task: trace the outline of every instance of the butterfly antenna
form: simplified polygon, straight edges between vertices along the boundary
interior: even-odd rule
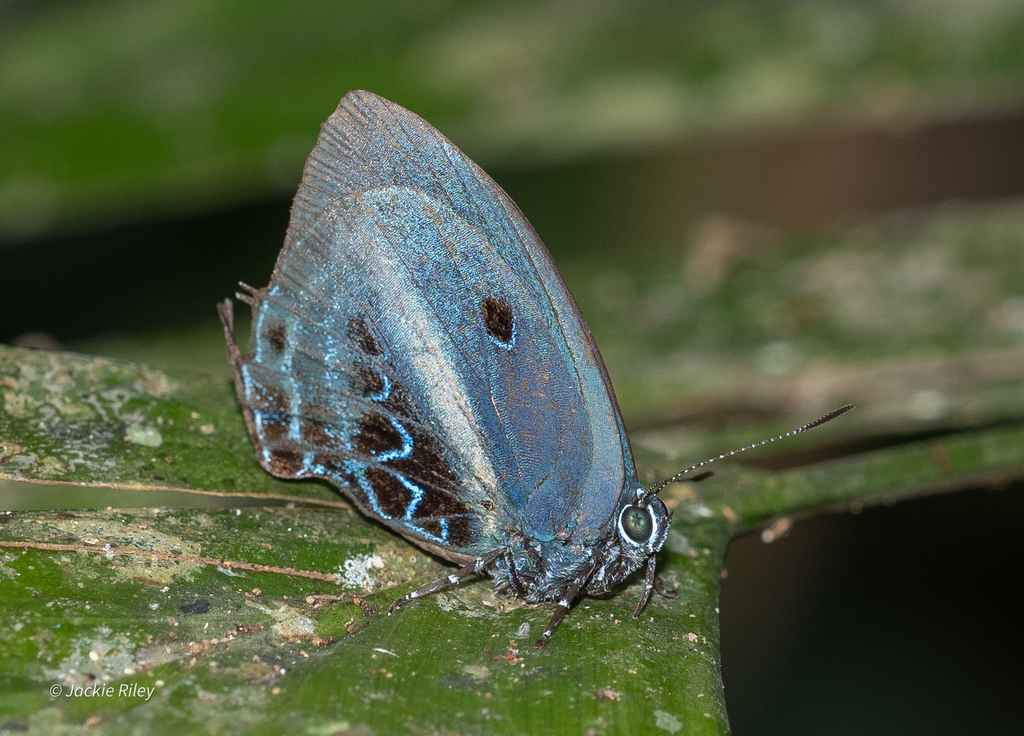
[[[777,436],[746,446],[731,451],[695,464],[680,472],[662,481],[649,489],[649,494],[656,494],[669,484],[678,480],[683,476],[714,462],[761,446],[805,432],[828,422],[854,409],[854,405],[847,404],[813,421],[787,433]]]

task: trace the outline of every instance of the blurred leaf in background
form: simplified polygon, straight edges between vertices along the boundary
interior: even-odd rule
[[[626,153],[708,130],[746,130],[823,120],[900,121],[1001,110],[1024,95],[1024,8],[1013,2],[822,3],[561,1],[503,3],[394,0],[338,3],[309,0],[285,3],[220,0],[14,2],[0,7],[0,135],[6,153],[0,160],[0,236],[15,239],[146,217],[210,211],[241,202],[292,195],[318,127],[348,89],[367,88],[415,110],[453,138],[486,168]]]

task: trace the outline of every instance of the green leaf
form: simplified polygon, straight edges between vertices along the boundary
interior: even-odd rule
[[[497,598],[484,580],[417,602],[395,616],[367,616],[363,608],[387,604],[411,585],[389,589],[397,580],[414,585],[439,576],[443,569],[419,550],[345,512],[326,510],[214,510],[5,513],[2,528],[4,598],[12,615],[0,641],[5,661],[21,663],[4,671],[0,706],[8,718],[31,725],[101,719],[102,726],[115,734],[131,723],[172,723],[182,733],[212,723],[246,732],[284,727],[298,717],[307,729],[369,722],[386,733],[408,725],[434,730],[555,733],[579,723],[689,724],[692,732],[720,733],[727,723],[718,670],[717,579],[727,538],[722,520],[705,520],[669,538],[663,575],[679,589],[679,599],[651,604],[638,622],[630,618],[640,586],[608,599],[582,601],[543,652],[532,647],[553,606],[524,606]],[[65,695],[88,685],[105,688],[93,696],[53,697],[49,689],[58,686]],[[340,602],[317,599],[316,595],[341,596]]]
[[[6,662],[0,708],[7,721],[45,730],[85,721],[113,734],[140,723],[183,734],[211,727],[222,733],[273,733],[297,723],[314,730],[366,729],[546,734],[599,728],[719,734],[729,730],[720,676],[717,598],[726,545],[735,533],[774,520],[767,532],[812,509],[892,500],[926,492],[1024,476],[1024,427],[1002,427],[898,447],[778,474],[726,465],[704,483],[678,485],[665,495],[676,515],[658,570],[679,598],[651,600],[638,621],[631,618],[642,580],[605,599],[581,598],[544,651],[531,646],[552,612],[553,604],[528,606],[497,597],[485,579],[415,602],[392,617],[380,614],[395,597],[445,573],[446,568],[402,540],[344,508],[41,512],[7,512],[0,517],[0,590],[10,624],[0,632],[0,654]],[[153,450],[174,447],[176,471],[199,478],[247,477],[252,453],[227,381],[199,382],[171,377],[139,365],[82,356],[3,348],[2,473],[22,479],[161,487],[146,470]],[[128,426],[157,427],[163,442],[158,449],[132,441]],[[316,484],[302,484],[294,498],[318,503]],[[645,469],[657,473],[673,461],[647,455]],[[89,431],[107,438],[80,451]],[[204,417],[216,425],[214,433],[201,432]]]
[[[264,473],[255,462],[230,381],[211,381],[198,378],[175,380],[149,367],[103,358],[64,353],[21,350],[0,345],[0,383],[4,400],[0,421],[0,478],[140,490],[186,491],[197,494],[245,499],[297,500],[324,505],[346,506],[332,490],[322,484],[281,483]]]

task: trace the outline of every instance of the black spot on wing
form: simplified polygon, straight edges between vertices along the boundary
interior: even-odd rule
[[[467,516],[448,517],[448,544],[457,547],[469,547],[474,541],[474,536],[471,529],[470,518]]]
[[[332,434],[330,429],[323,421],[303,418],[300,425],[302,442],[316,452],[325,452],[329,455],[340,455],[344,453],[345,447],[343,442]]]
[[[281,442],[286,440],[290,428],[291,415],[285,414],[262,414],[257,437],[262,444]]]
[[[440,520],[436,519],[432,519],[418,524],[419,528],[428,533],[436,537],[442,537],[443,533],[443,528],[441,525]]]
[[[491,297],[483,299],[480,306],[485,328],[490,336],[503,345],[511,346],[515,332],[512,308],[505,299],[498,299]]]
[[[468,513],[470,509],[464,502],[453,496],[432,488],[425,493],[423,498],[412,517],[417,519]]]
[[[365,317],[359,316],[350,321],[348,327],[348,333],[353,342],[358,345],[364,354],[371,356],[378,356],[384,353],[377,340],[372,333]]]
[[[395,459],[388,462],[389,466],[393,467],[418,485],[433,487],[453,495],[458,493],[457,477],[449,465],[440,449],[430,435],[413,426],[407,429],[412,439],[412,452],[409,457]],[[459,511],[452,510],[440,513],[458,513]],[[425,515],[441,515],[438,513],[432,512]]]
[[[470,518],[463,516],[455,516],[442,519],[431,519],[417,523],[418,527],[425,532],[439,538],[445,538],[445,529],[447,529],[447,544],[456,547],[470,547],[474,541],[474,536],[471,530]]]
[[[384,376],[375,370],[359,364],[353,374],[353,392],[363,398],[378,402],[382,408],[398,418],[409,419],[417,419],[420,415],[407,389],[403,385],[393,381],[387,383]]]
[[[377,498],[378,505],[384,513],[393,518],[401,518],[405,513],[413,497],[412,491],[390,473],[378,468],[372,467],[366,469],[365,476]]]
[[[379,373],[362,367],[358,367],[355,374],[358,387],[358,392],[363,398],[368,398],[380,395],[386,389],[386,384],[384,378]]]
[[[376,413],[371,413],[358,420],[358,432],[355,436],[353,444],[355,450],[366,455],[378,455],[385,452],[401,450],[404,446],[403,437],[386,417]]]
[[[274,354],[279,355],[283,352],[286,345],[287,334],[284,323],[275,321],[267,326],[264,332],[265,337],[271,350]]]
[[[289,403],[285,392],[278,387],[258,384],[247,394],[247,403],[254,412],[259,412],[259,427],[254,438],[260,443],[277,442],[286,438],[292,417],[288,410]]]
[[[390,394],[387,400],[383,402],[383,406],[394,414],[410,418],[414,418],[419,416],[412,399],[405,387],[397,383],[393,383]]]
[[[287,479],[294,478],[303,467],[303,459],[301,453],[286,449],[275,449],[272,453],[267,463],[269,471],[274,476]]]

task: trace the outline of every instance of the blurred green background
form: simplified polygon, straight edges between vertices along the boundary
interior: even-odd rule
[[[0,2],[0,341],[110,355],[225,378],[229,375],[213,307],[242,281],[260,286],[269,279],[304,161],[321,125],[347,90],[366,88],[422,114],[486,169],[515,199],[551,250],[590,323],[613,377],[635,446],[679,453],[680,465],[754,438],[743,432],[757,418],[795,424],[848,399],[859,404],[844,438],[855,447],[878,446],[1024,418],[1024,3],[1007,0],[850,2],[417,2],[17,1]],[[770,546],[751,536],[732,543],[722,602],[723,668],[734,733],[1010,733],[1022,727],[1016,597],[1024,562],[1022,489],[975,491],[805,522]],[[82,505],[82,500],[38,486],[0,485],[6,508]]]

